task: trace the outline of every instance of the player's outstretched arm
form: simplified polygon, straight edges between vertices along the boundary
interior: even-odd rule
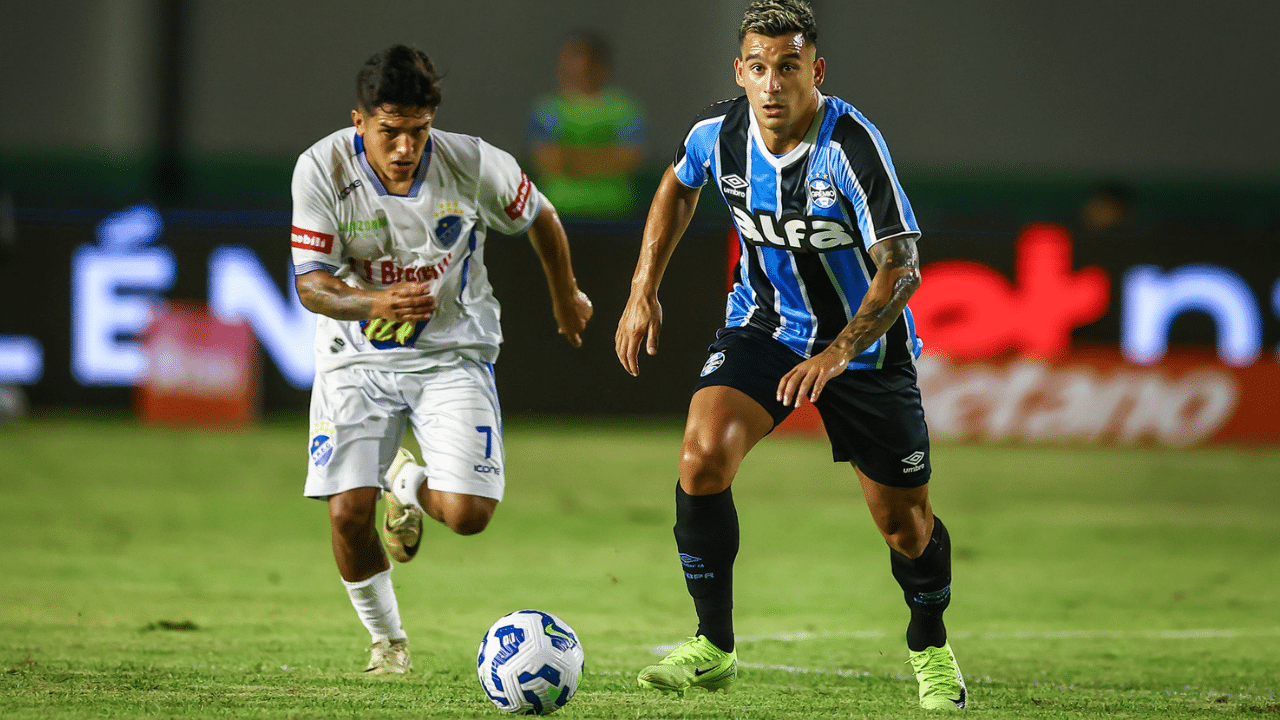
[[[848,362],[884,335],[901,314],[911,296],[920,285],[919,261],[914,235],[905,235],[885,239],[871,246],[869,253],[878,268],[856,314],[827,349],[796,366],[780,380],[777,392],[778,402],[798,407],[807,395],[811,403],[816,401],[828,381],[845,370]]]
[[[624,369],[633,376],[638,376],[639,369],[638,358],[640,346],[644,343],[648,355],[656,355],[662,322],[662,310],[657,298],[657,291],[675,246],[687,228],[698,202],[700,189],[687,187],[677,179],[673,167],[668,167],[661,180],[650,207],[642,237],[641,250],[631,284],[631,292],[615,334],[615,351]]]
[[[543,196],[541,208],[527,231],[531,242],[540,259],[547,279],[558,329],[574,347],[580,347],[582,343],[581,335],[593,313],[593,307],[589,298],[579,289],[573,272],[568,239],[554,206]]]
[[[338,320],[353,321],[380,318],[395,322],[416,322],[429,319],[437,308],[437,302],[427,283],[399,282],[379,291],[371,291],[351,286],[323,270],[315,270],[296,277],[295,283],[301,303],[309,310]]]

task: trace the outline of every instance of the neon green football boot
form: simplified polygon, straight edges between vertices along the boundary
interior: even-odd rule
[[[963,678],[948,643],[941,647],[929,647],[919,652],[911,651],[909,661],[915,672],[919,685],[919,701],[922,708],[934,710],[961,710],[966,707],[967,693]]]
[[[703,636],[697,636],[680,645],[657,664],[645,668],[638,674],[638,684],[643,687],[682,694],[691,687],[699,687],[711,692],[728,688],[737,678],[737,660],[736,651],[727,653],[721,650]]]

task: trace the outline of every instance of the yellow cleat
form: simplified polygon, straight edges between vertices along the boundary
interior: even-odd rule
[[[922,708],[934,710],[961,710],[966,707],[967,693],[963,678],[948,643],[941,647],[929,647],[919,652],[910,652],[909,662],[913,666],[919,685],[919,701]]]
[[[691,687],[698,687],[712,692],[728,688],[737,678],[737,662],[736,651],[728,653],[721,650],[703,636],[697,636],[682,644],[655,665],[644,668],[638,675],[638,684],[642,687],[681,694]]]

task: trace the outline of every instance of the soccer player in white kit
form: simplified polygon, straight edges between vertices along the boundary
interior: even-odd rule
[[[407,639],[390,579],[391,567],[375,526],[376,502],[386,489],[386,515],[380,530],[391,554],[402,563],[417,554],[424,514],[467,536],[485,529],[506,486],[502,423],[493,372],[501,340],[499,310],[484,268],[485,237],[490,228],[511,236],[527,232],[547,277],[558,331],[577,347],[593,307],[574,278],[566,235],[556,213],[509,154],[478,138],[431,128],[441,97],[438,73],[424,52],[398,44],[372,57],[358,73],[353,125],[323,138],[300,156],[293,175],[292,255],[298,293],[303,305],[319,315],[315,340],[317,372],[311,398],[308,471],[304,495],[328,501],[335,560],[354,607],[373,640],[367,673],[404,673],[411,668]],[[424,455],[422,466],[400,444],[407,423],[411,425]]]

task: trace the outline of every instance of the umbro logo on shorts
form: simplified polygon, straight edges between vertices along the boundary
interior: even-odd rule
[[[903,463],[908,466],[904,468],[903,472],[909,473],[923,470],[925,466],[923,461],[927,454],[922,451],[917,451],[902,459]]]

